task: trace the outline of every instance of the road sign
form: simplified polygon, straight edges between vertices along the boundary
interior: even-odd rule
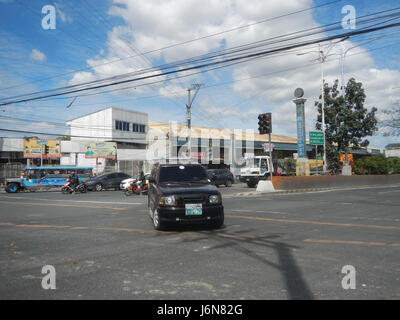
[[[265,143],[262,145],[264,149],[264,152],[268,152],[270,149],[272,152],[275,146],[273,143],[269,144],[270,143]]]
[[[309,132],[309,143],[312,145],[323,145],[324,143],[324,135],[322,131],[316,131],[312,132]]]

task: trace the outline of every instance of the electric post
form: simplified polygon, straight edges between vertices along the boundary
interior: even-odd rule
[[[191,88],[187,89],[188,93],[188,102],[186,106],[187,108],[187,115],[188,137],[188,143],[189,157],[191,161],[191,107],[194,100],[200,88],[203,84],[199,83],[201,84],[194,84]],[[195,92],[192,99],[191,95],[191,91],[194,90],[195,90]]]

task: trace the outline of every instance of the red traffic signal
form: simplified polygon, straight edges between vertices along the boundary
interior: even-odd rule
[[[272,133],[272,123],[271,118],[272,120],[272,114],[270,113],[263,113],[265,114],[261,114],[258,116],[259,122],[258,121],[259,129],[259,133],[262,134],[267,134]]]

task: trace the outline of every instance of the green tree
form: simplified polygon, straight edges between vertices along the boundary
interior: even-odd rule
[[[330,170],[336,172],[339,167],[339,154],[348,152],[349,145],[353,148],[369,146],[369,141],[365,137],[373,135],[377,130],[377,120],[375,116],[377,108],[373,107],[369,112],[364,106],[366,96],[361,83],[352,78],[348,82],[346,87],[344,96],[342,96],[339,90],[338,79],[330,88],[326,82],[324,86],[325,114],[325,126],[326,147],[328,166]],[[319,100],[314,103],[318,109],[318,116],[316,125],[316,129],[322,130],[322,104]]]
[[[356,174],[386,174],[395,172],[395,170],[397,163],[394,159],[388,159],[383,155],[377,155],[375,156],[366,156],[356,160],[354,164],[354,170]]]

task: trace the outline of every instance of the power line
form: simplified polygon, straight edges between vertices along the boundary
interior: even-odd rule
[[[314,62],[309,64],[285,69],[272,72],[256,76],[245,78],[229,81],[212,85],[204,86],[203,89],[206,89],[229,84],[240,81],[244,81],[256,78],[274,75],[275,74],[284,73],[289,71],[293,71],[305,68],[319,64],[319,62]],[[95,130],[102,129],[109,129],[114,127],[112,126],[95,126],[79,124],[75,124],[70,127],[85,129],[91,129]],[[256,94],[220,111],[221,112],[225,112],[249,100],[251,100],[260,95],[264,92],[271,88],[269,88],[257,93]],[[42,120],[36,120],[31,118],[27,119],[19,118],[8,116],[1,116],[0,114],[0,118],[6,118],[20,121],[33,122],[45,122]],[[49,124],[65,128],[67,127],[64,122],[45,121],[48,125]],[[400,42],[396,42],[380,47],[371,49],[368,51],[373,51],[383,49],[389,47],[394,47],[392,46],[400,43]],[[326,62],[329,63],[339,60],[341,58],[335,58]],[[364,52],[357,52],[349,55],[349,57],[363,53]],[[201,117],[204,120],[208,122],[209,118],[202,116]],[[200,117],[201,116],[194,112],[193,112],[196,117]]]
[[[191,43],[197,41],[227,33],[241,29],[246,28],[259,24],[275,20],[285,17],[308,11],[314,9],[330,5],[341,1],[343,0],[336,0],[323,4],[311,7],[293,12],[270,18],[264,19],[260,21],[246,25],[237,27],[227,30],[212,34],[189,40],[171,45],[164,47],[156,49],[140,54],[141,55],[145,55],[156,52]],[[2,90],[10,89],[15,87],[22,86],[36,82],[47,80],[66,75],[82,71],[89,70],[96,67],[104,65],[118,62],[139,56],[139,53],[134,55],[125,57],[99,64],[89,67],[79,69],[58,75],[41,79],[36,80],[31,82],[28,82],[15,86],[4,88]],[[28,6],[27,7],[36,14],[34,10]],[[97,53],[97,50],[93,49],[92,50]],[[21,3],[18,4],[22,5]]]
[[[123,80],[97,85],[90,87],[82,88],[56,93],[40,96],[11,101],[0,103],[0,106],[17,103],[42,99],[44,98],[60,96],[74,93],[102,88],[137,81],[155,78],[161,76],[165,76],[177,73],[209,67],[216,65],[221,65],[233,62],[242,62],[251,59],[255,59],[264,56],[284,51],[318,43],[341,39],[357,35],[365,34],[381,30],[400,26],[400,23],[393,23],[388,25],[360,30],[353,31],[337,35],[330,36],[323,38],[306,41],[289,45],[285,47],[280,47],[275,49],[263,50],[253,53],[239,55],[233,57],[192,66],[176,70],[165,71],[160,73],[152,74],[131,79]],[[49,90],[28,94],[31,95],[40,94]],[[62,89],[64,88],[53,89],[53,91]],[[28,95],[23,95],[20,97],[27,96]]]
[[[306,30],[299,31],[265,40],[257,41],[252,43],[223,50],[197,57],[191,58],[176,62],[142,70],[136,71],[136,72],[119,75],[79,84],[67,86],[62,88],[51,89],[42,91],[43,93],[52,91],[78,87],[90,84],[99,83],[106,81],[124,78],[130,76],[144,74],[147,72],[152,72],[169,69],[175,67],[181,67],[185,65],[192,64],[195,62],[204,62],[220,56],[235,53],[252,49],[277,42],[270,39],[275,39],[285,37],[307,31],[324,27],[317,27]],[[399,9],[397,8],[371,14],[358,18],[358,25],[365,23],[395,15],[400,13],[390,14],[380,17],[370,18],[365,21],[359,19],[387,12],[389,12]],[[335,22],[326,26],[337,25],[336,27],[329,29],[331,30],[341,28],[340,22]],[[323,32],[324,30],[310,33],[300,36],[303,37]],[[280,42],[296,39],[296,37],[280,40]],[[27,94],[8,98],[12,98],[28,96],[33,94]],[[252,45],[252,47],[248,46]]]

